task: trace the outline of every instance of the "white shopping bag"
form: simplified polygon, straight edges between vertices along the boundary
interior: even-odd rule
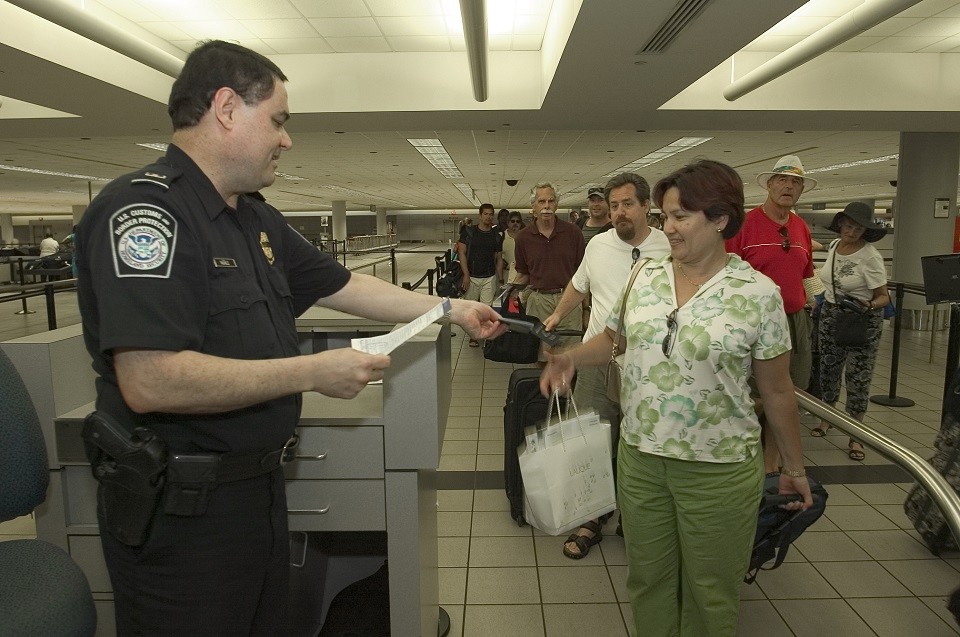
[[[547,435],[550,439],[558,440],[559,444],[537,446],[535,450],[521,446],[519,453],[519,463],[524,485],[524,517],[526,522],[550,535],[559,535],[616,509],[616,500],[611,457],[610,423],[599,422],[594,413],[582,416],[566,417],[559,423],[548,428],[555,428],[559,436]],[[551,400],[551,408],[557,398],[556,393]]]

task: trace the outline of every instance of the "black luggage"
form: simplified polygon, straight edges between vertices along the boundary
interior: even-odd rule
[[[539,381],[541,372],[540,368],[522,368],[514,371],[509,380],[507,399],[504,409],[504,472],[506,493],[510,502],[511,516],[521,526],[525,523],[523,507],[523,483],[519,465],[517,449],[524,440],[524,428],[546,418],[548,400],[540,392]],[[561,398],[561,407],[565,406],[565,399]]]
[[[934,442],[934,456],[929,460],[932,467],[938,471],[956,491],[960,494],[960,372],[954,374],[945,399],[940,430]],[[908,495],[904,504],[904,510],[923,540],[934,555],[938,555],[944,551],[957,551],[957,543],[937,504],[922,486],[916,484]]]
[[[463,276],[459,261],[453,258],[450,250],[447,250],[442,258],[438,258],[437,265],[438,277],[436,287],[437,295],[443,297],[456,298],[460,298],[463,292],[462,287]]]
[[[743,581],[749,584],[754,582],[760,570],[772,570],[778,568],[784,560],[791,544],[824,513],[828,494],[821,484],[813,478],[807,477],[813,499],[813,505],[805,511],[785,511],[779,507],[788,501],[798,499],[798,496],[779,496],[779,474],[769,474],[765,479],[763,497],[761,501],[757,529],[749,569]],[[764,569],[763,565],[774,559],[773,565]]]

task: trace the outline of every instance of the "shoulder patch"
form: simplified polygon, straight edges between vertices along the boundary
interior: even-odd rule
[[[182,175],[182,171],[176,167],[159,164],[148,166],[133,174],[130,181],[131,184],[148,184],[160,187],[165,190],[169,189],[173,181],[174,181]]]
[[[110,228],[116,277],[127,277],[169,278],[174,256],[178,221],[169,213],[160,207],[150,204],[133,204],[115,212],[110,218]]]

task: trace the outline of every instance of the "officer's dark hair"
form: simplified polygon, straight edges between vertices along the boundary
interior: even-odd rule
[[[615,176],[608,181],[604,188],[604,197],[608,204],[610,200],[610,194],[613,189],[617,188],[630,184],[634,185],[637,200],[641,203],[649,201],[650,197],[650,187],[645,178],[635,173],[626,172]]]
[[[478,207],[478,212],[482,214],[484,210],[490,210],[492,213],[495,209],[493,205],[489,203],[483,203]]]
[[[728,165],[719,162],[703,159],[687,165],[660,180],[654,188],[653,199],[657,207],[662,209],[663,198],[667,190],[674,187],[678,188],[680,205],[687,211],[703,211],[706,217],[712,221],[727,215],[728,221],[721,235],[726,240],[736,235],[744,220],[744,202],[743,181],[737,172]]]
[[[272,96],[276,79],[286,82],[287,78],[275,64],[262,55],[239,45],[219,40],[209,40],[202,43],[190,53],[179,76],[174,83],[168,103],[168,111],[175,131],[197,125],[210,107],[215,94],[220,88],[227,87],[232,89],[249,105],[257,104]]]

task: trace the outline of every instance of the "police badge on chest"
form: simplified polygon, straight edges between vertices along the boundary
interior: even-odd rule
[[[273,265],[275,260],[268,236],[265,232],[261,231],[260,234],[260,244],[264,254],[269,264]]]

